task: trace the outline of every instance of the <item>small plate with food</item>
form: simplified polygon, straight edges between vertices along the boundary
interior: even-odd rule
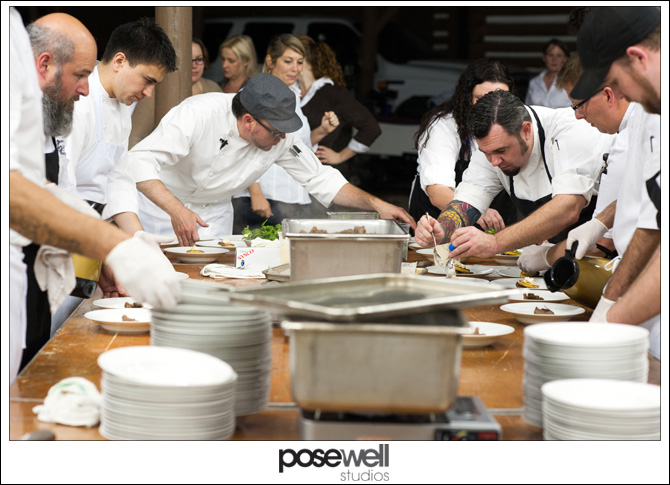
[[[87,312],[84,316],[86,318],[100,324],[104,329],[110,332],[134,334],[149,332],[150,328],[151,314],[150,310],[143,308],[125,308],[121,309],[106,309]]]
[[[455,261],[455,269],[457,277],[474,277],[488,275],[493,272],[493,267],[482,265],[464,265]],[[431,274],[442,275],[446,275],[444,266],[435,265],[427,268],[427,272]]]
[[[487,346],[493,344],[499,337],[510,334],[514,332],[514,328],[508,325],[486,322],[469,322],[470,327],[474,330],[474,334],[467,334],[462,336],[462,344],[463,348],[478,348]]]
[[[502,278],[493,280],[492,283],[506,288],[514,288],[536,290],[548,290],[547,286],[542,277],[525,277],[520,279],[512,278]]]
[[[172,254],[181,262],[192,264],[203,264],[215,262],[222,254],[229,252],[229,249],[221,248],[201,247],[184,247],[166,248],[165,252]]]
[[[502,267],[498,267],[495,271],[497,275],[508,278],[524,278],[528,277],[541,279],[541,273],[537,273],[533,274],[524,272],[519,267],[515,266],[506,266]]]
[[[152,309],[151,305],[145,303],[137,302],[134,298],[130,297],[117,297],[115,298],[105,298],[93,301],[94,305],[100,308],[107,309],[118,309],[139,308],[143,308]]]
[[[221,239],[205,240],[197,241],[195,244],[200,247],[223,248],[230,250],[233,250],[237,247],[246,247],[246,243],[244,242],[242,238],[238,239],[231,239],[223,238]]]
[[[522,250],[512,250],[514,251],[509,251],[502,253],[494,255],[493,258],[496,263],[503,265],[515,265],[520,255],[522,254]]]
[[[527,324],[531,324],[558,321],[567,321],[585,312],[584,308],[573,305],[556,303],[547,303],[539,301],[539,302],[512,303],[503,305],[499,308],[505,312],[512,314],[520,323]]]
[[[521,290],[516,294],[509,297],[511,301],[526,302],[560,302],[570,299],[564,292],[551,292],[547,290],[536,290],[524,289],[526,290]]]

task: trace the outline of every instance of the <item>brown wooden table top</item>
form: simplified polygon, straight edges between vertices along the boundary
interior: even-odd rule
[[[75,427],[39,422],[31,409],[42,402],[50,387],[66,377],[78,376],[86,378],[100,388],[101,371],[97,364],[98,355],[108,350],[125,346],[150,345],[150,334],[128,335],[108,332],[82,315],[94,308],[93,302],[97,296],[83,302],[67,322],[24,370],[10,387],[10,439],[15,440],[29,432],[45,429],[53,431],[59,440],[104,440],[96,428]],[[522,354],[524,325],[517,323],[513,316],[501,311],[498,304],[463,309],[466,318],[471,321],[487,321],[501,323],[514,327],[516,332],[502,337],[491,346],[477,349],[463,349],[458,391],[459,396],[478,396],[502,426],[504,440],[542,440],[541,430],[524,422],[520,415],[523,404],[523,359]],[[299,440],[298,426],[299,412],[291,397],[289,363],[289,343],[281,329],[274,327],[272,339],[273,362],[268,409],[256,414],[238,418],[234,440]],[[203,265],[191,265],[175,263],[175,269],[195,279],[204,279],[199,273]],[[649,383],[660,384],[660,361],[650,356]],[[264,280],[241,280],[229,279],[217,281],[236,286],[261,284]],[[232,252],[220,257],[219,262],[229,264],[235,260]],[[422,256],[410,250],[409,261],[422,260]],[[587,321],[592,311],[588,310],[574,320]],[[481,264],[492,264],[484,259]]]

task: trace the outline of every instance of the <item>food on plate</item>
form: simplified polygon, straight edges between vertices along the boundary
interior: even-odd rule
[[[204,253],[205,251],[203,250],[195,249],[195,244],[192,248],[186,251],[188,253]]]
[[[540,314],[553,315],[554,313],[553,311],[548,308],[545,307],[543,308],[536,307],[534,311],[534,314]]]
[[[507,251],[502,254],[506,255],[515,256],[520,256],[521,254],[522,253],[518,250],[513,250],[511,251]]]
[[[539,288],[539,285],[535,285],[534,283],[534,279],[529,277],[525,277],[523,280],[519,280],[515,285],[519,288]]]
[[[251,241],[256,238],[271,240],[273,241],[278,239],[281,231],[281,224],[271,225],[265,225],[267,220],[262,223],[261,227],[251,230],[247,225],[242,231],[243,236],[244,234],[244,239]]]
[[[456,261],[454,261],[454,267],[457,273],[468,274],[472,274],[472,271],[460,263]]]
[[[122,321],[127,322],[137,322],[137,320],[129,317],[128,316],[124,314],[123,316],[122,314]]]
[[[473,335],[485,336],[486,334],[480,332],[479,327],[475,327],[475,330]]]
[[[226,240],[219,240],[217,244],[224,247],[235,247],[235,245],[232,241]]]
[[[366,230],[364,226],[354,226],[354,229],[347,229],[339,231],[333,234],[366,234]],[[305,234],[328,234],[327,230],[316,228],[318,227],[314,226],[309,231],[301,230],[300,233]]]
[[[142,303],[134,302],[125,302],[124,307],[127,308],[143,308],[143,304]]]
[[[532,272],[532,273],[524,271],[521,271],[520,275],[524,277],[531,277],[538,276],[539,272]]]
[[[524,299],[531,300],[544,300],[544,298],[540,296],[533,293],[524,293],[523,295]]]

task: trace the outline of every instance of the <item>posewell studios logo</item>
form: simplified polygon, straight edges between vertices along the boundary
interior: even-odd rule
[[[325,450],[321,449],[302,449],[298,450],[290,449],[279,449],[279,473],[283,473],[287,470],[296,466],[303,468],[313,467],[318,468],[326,467],[333,468],[343,467],[347,469],[340,472],[340,481],[347,482],[382,482],[389,481],[389,474],[387,470],[389,466],[389,444],[380,444],[378,448],[371,448],[354,450],[334,449]]]

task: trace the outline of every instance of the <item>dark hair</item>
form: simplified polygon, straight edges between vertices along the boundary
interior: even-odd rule
[[[132,67],[140,64],[163,66],[168,73],[178,70],[175,50],[169,38],[162,28],[156,24],[154,18],[142,18],[136,21],[127,23],[114,29],[107,44],[101,60],[104,64],[112,61],[117,52],[123,52]]]
[[[311,65],[313,74],[315,79],[319,79],[323,77],[328,77],[336,84],[341,86],[345,85],[342,68],[338,62],[334,51],[325,42],[316,42],[310,37],[304,34],[296,35],[305,48],[305,60]]]
[[[238,91],[233,98],[231,108],[234,116],[237,119],[241,118],[245,114],[250,114],[248,110],[242,105],[240,97],[240,91]]]
[[[469,159],[472,147],[471,141],[472,137],[468,122],[472,106],[472,93],[475,86],[485,82],[491,82],[504,83],[509,87],[510,91],[514,91],[514,82],[505,64],[498,60],[482,58],[469,65],[461,75],[455,88],[453,96],[447,101],[435,107],[426,113],[422,118],[419,129],[415,135],[414,140],[416,149],[419,150],[419,142],[424,132],[426,133],[425,146],[429,137],[428,131],[437,120],[451,113],[457,125],[461,146],[460,160]]]
[[[555,38],[553,38],[545,43],[542,51],[543,55],[546,55],[551,46],[556,46],[560,48],[564,53],[566,57],[570,57],[570,52],[567,44],[560,40]]]
[[[586,15],[590,12],[592,7],[587,6],[585,7],[574,7],[570,12],[568,22],[568,28],[567,33],[573,35],[577,35],[580,28]]]
[[[192,43],[194,43],[200,46],[203,55],[204,61],[204,69],[207,69],[209,66],[209,57],[207,49],[204,44],[201,40],[195,37],[192,38]]]
[[[474,137],[478,139],[486,137],[494,124],[500,125],[508,134],[520,139],[520,134],[523,123],[527,121],[531,123],[531,118],[523,102],[515,95],[509,92],[500,90],[496,90],[488,93],[478,100],[472,109],[469,122],[470,130]]]

